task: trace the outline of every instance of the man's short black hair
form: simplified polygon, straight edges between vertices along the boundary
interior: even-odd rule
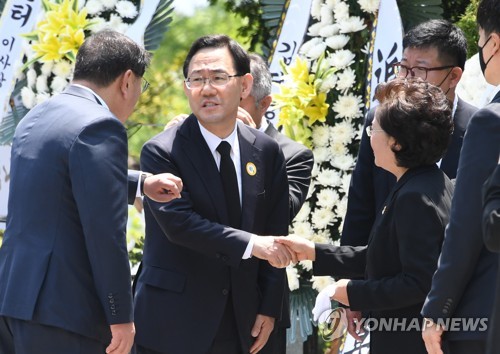
[[[500,1],[496,0],[482,0],[479,4],[477,14],[477,22],[480,28],[484,30],[486,35],[489,35],[494,32],[500,34]]]

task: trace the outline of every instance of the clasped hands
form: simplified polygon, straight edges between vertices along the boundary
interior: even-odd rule
[[[252,255],[260,259],[267,260],[273,267],[282,268],[286,267],[290,264],[294,264],[303,260],[315,260],[315,247],[314,242],[297,236],[292,235],[287,237],[261,236],[257,236],[254,241]]]

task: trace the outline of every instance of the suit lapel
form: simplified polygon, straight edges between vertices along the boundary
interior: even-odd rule
[[[267,192],[262,188],[263,184],[264,169],[260,157],[260,150],[254,145],[256,138],[249,128],[242,123],[238,123],[238,133],[240,149],[242,192],[242,218],[241,229],[249,231],[253,230],[254,217],[258,194],[264,194]]]
[[[181,144],[185,158],[191,161],[194,172],[198,174],[214,207],[220,223],[228,225],[228,216],[224,199],[223,188],[218,169],[212,154],[201,133],[195,115],[190,115],[179,129],[179,133],[182,138]]]

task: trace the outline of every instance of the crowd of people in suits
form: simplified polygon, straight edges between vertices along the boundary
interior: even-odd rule
[[[378,106],[367,113],[357,163],[352,175],[341,246],[317,244],[287,233],[290,224],[306,198],[313,168],[313,152],[281,134],[264,116],[272,101],[270,72],[261,56],[247,53],[237,42],[225,35],[202,36],[193,43],[183,64],[184,88],[192,113],[177,120],[143,146],[139,171],[127,171],[127,144],[124,124],[145,88],[143,77],[151,55],[128,37],[107,29],[88,38],[78,52],[72,84],[61,94],[33,108],[16,128],[12,149],[7,227],[0,253],[0,354],[93,353],[136,354],[231,353],[286,353],[286,329],[290,322],[285,266],[306,259],[314,260],[313,273],[336,276],[337,282],[320,294],[346,306],[348,332],[359,339],[361,318],[417,320],[422,327],[371,329],[370,353],[496,353],[500,347],[499,327],[500,315],[498,257],[500,250],[500,93],[486,106],[478,110],[454,94],[467,58],[467,43],[461,30],[445,20],[432,20],[419,25],[404,35],[402,60],[394,65],[397,78],[377,88]],[[500,88],[500,4],[495,0],[481,0],[478,9],[480,64],[487,82]],[[143,261],[132,288],[125,240],[127,205],[143,195],[146,227]],[[486,327],[449,327],[449,319],[487,319]]]

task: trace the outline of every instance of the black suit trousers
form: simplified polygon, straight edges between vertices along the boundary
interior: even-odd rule
[[[0,316],[0,354],[69,354],[104,354],[107,346],[93,339],[89,338],[55,327],[42,325],[37,323]]]

